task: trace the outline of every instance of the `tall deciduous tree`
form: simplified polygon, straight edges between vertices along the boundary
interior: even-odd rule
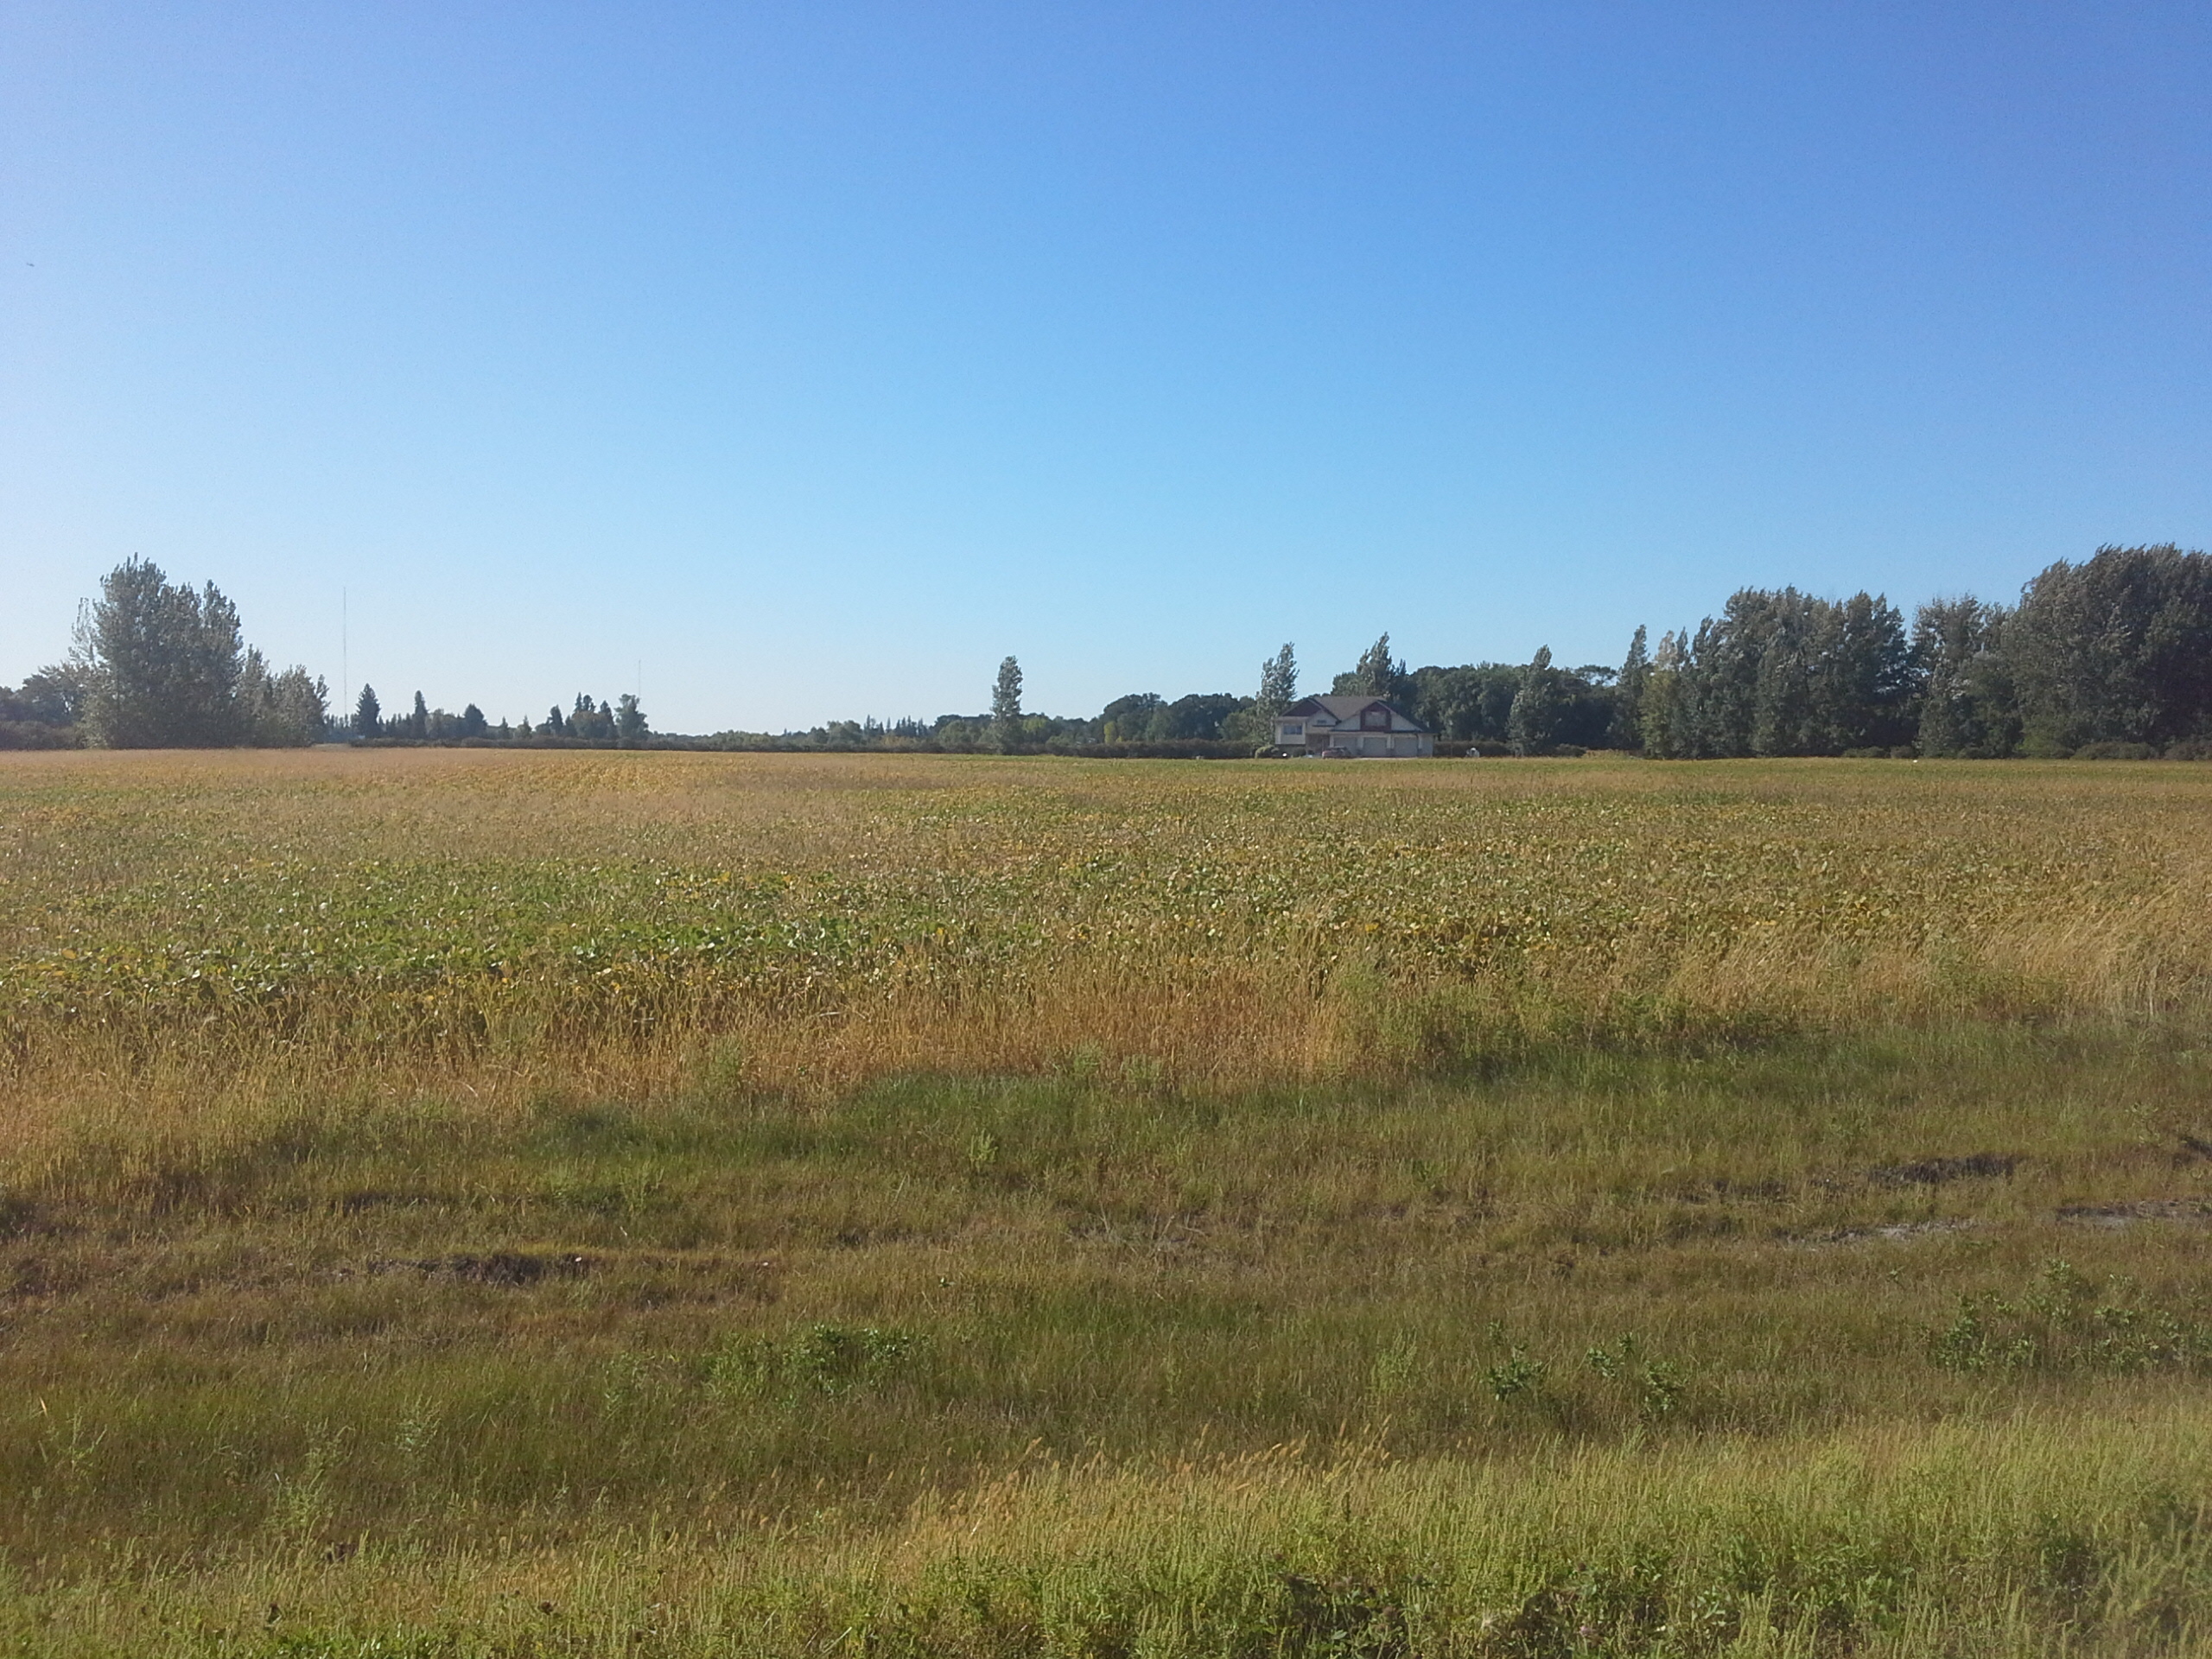
[[[1688,759],[1697,752],[1694,715],[1688,683],[1688,652],[1683,631],[1666,631],[1654,653],[1640,700],[1639,727],[1643,753],[1656,759]]]
[[[1522,683],[1514,699],[1508,718],[1508,741],[1516,753],[1525,755],[1545,753],[1559,741],[1558,729],[1564,701],[1548,647],[1541,647],[1523,673]]]
[[[1377,697],[1391,697],[1396,690],[1396,680],[1403,672],[1403,664],[1394,664],[1389,652],[1389,637],[1386,631],[1361,655],[1351,676],[1352,683],[1342,689],[1352,694]]]
[[[100,594],[79,617],[73,658],[86,683],[85,723],[94,743],[111,747],[212,747],[238,742],[245,736],[236,701],[243,660],[237,608],[210,582],[200,591],[169,582],[158,565],[134,556],[103,578]]]
[[[1630,750],[1642,748],[1641,716],[1643,696],[1650,670],[1646,626],[1638,625],[1615,684],[1613,711],[1606,741],[1613,748]]]
[[[6,719],[62,728],[76,726],[84,719],[89,686],[82,665],[72,661],[48,666],[29,675],[13,694],[0,694],[0,699],[12,705]]]
[[[1016,658],[1010,654],[1001,661],[995,676],[991,701],[991,716],[995,740],[1003,747],[1015,740],[1022,715],[1021,699],[1023,676]]]
[[[1296,698],[1298,671],[1293,643],[1286,642],[1274,657],[1262,662],[1257,694],[1224,715],[1217,726],[1218,737],[1265,747],[1273,744],[1275,718]]]
[[[1505,741],[1512,702],[1521,689],[1525,671],[1523,666],[1486,663],[1453,667],[1426,666],[1410,675],[1412,713],[1442,736],[1459,741]]]
[[[1815,727],[1806,753],[1842,753],[1855,749],[1889,749],[1908,745],[1912,738],[1911,707],[1916,689],[1906,626],[1901,613],[1884,597],[1861,592],[1843,601],[1827,605],[1815,632],[1818,648],[1815,677]]]
[[[1166,706],[1164,699],[1156,693],[1130,693],[1107,703],[1100,716],[1101,739],[1105,741],[1138,741],[1149,740],[1153,721]]]
[[[1825,607],[1789,588],[1778,594],[1758,594],[1753,598],[1752,623],[1737,638],[1752,689],[1747,738],[1741,747],[1750,753],[1771,757],[1826,753],[1823,711],[1816,682],[1833,629]]]
[[[2182,740],[2212,737],[2212,557],[2166,544],[2129,548],[2106,546],[2082,565],[2056,563],[2030,582],[2005,630],[2004,655],[2018,683],[2025,747],[2033,753],[2063,753],[2094,741],[2162,745]]]
[[[1274,657],[1262,664],[1255,705],[1257,713],[1268,722],[1297,697],[1298,669],[1293,643],[1286,642]]]
[[[1910,742],[1916,680],[1903,619],[1885,599],[1862,593],[1839,603],[1785,590],[1743,589],[1732,595],[1719,617],[1705,619],[1682,652],[1656,724],[1648,709],[1643,719],[1646,753],[1670,758],[1835,754],[1855,749],[1894,747]]]
[[[2020,721],[2011,670],[2003,655],[2003,638],[2009,611],[1968,596],[1933,601],[1918,608],[1911,645],[1921,681],[1917,741],[1921,753],[1934,757],[1997,757],[2013,753],[2020,739]]]
[[[280,672],[272,671],[258,651],[249,647],[240,676],[237,702],[244,741],[259,747],[305,747],[323,740],[327,722],[327,685],[321,677],[310,677],[304,668],[296,666]]]

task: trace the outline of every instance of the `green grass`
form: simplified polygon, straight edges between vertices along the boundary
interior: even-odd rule
[[[2130,1653],[2202,1651],[2209,1626],[2203,1503],[2212,1452],[2199,1413],[2138,1392],[2123,1415],[2027,1414],[2004,1421],[1798,1440],[1554,1451],[1516,1461],[1390,1463],[1373,1454],[1324,1461],[1289,1452],[1145,1471],[1073,1469],[1038,1461],[959,1497],[918,1505],[893,1530],[856,1534],[836,1516],[796,1525],[587,1527],[562,1544],[519,1544],[490,1529],[466,1550],[369,1542],[350,1552],[277,1548],[181,1574],[118,1551],[87,1579],[0,1597],[0,1633],[13,1652],[43,1656],[115,1652],[299,1655],[945,1654],[1015,1656]]]
[[[826,1104],[697,1086],[652,1103],[548,1096],[517,1116],[486,1119],[461,1103],[275,1104],[250,1133],[163,1149],[88,1141],[12,1193],[0,1451],[0,1542],[36,1605],[73,1635],[83,1590],[151,1569],[180,1606],[245,1573],[286,1575],[279,1605],[353,1596],[346,1619],[375,1621],[361,1586],[417,1560],[555,1562],[664,1533],[712,1566],[720,1539],[770,1539],[791,1618],[852,1600],[824,1563],[1017,1466],[1141,1471],[1227,1459],[1204,1502],[1236,1491],[1237,1461],[1302,1446],[1274,1475],[1291,1510],[1324,1499],[1313,1467],[1353,1454],[1450,1486],[1502,1480],[1535,1534],[1429,1586],[1454,1607],[1523,1577],[1583,1570],[1534,1517],[1571,1528],[1580,1470],[1631,1483],[1738,1457],[1779,1481],[1796,1459],[1891,1432],[1908,1461],[1951,1442],[1917,1425],[1968,1423],[2005,1458],[2053,1458],[2054,1413],[2124,1440],[2145,1421],[2185,1438],[2208,1431],[2196,1401],[2212,1365],[2211,1166],[2198,1157],[2212,1065],[2179,1033],[1900,1033],[1664,1058],[1565,1055],[1478,1078],[1198,1096],[1094,1078],[889,1081]],[[2082,1571],[2100,1621],[2167,1511],[2197,1491],[2178,1466],[2080,1522],[2132,1541]],[[2023,1534],[1961,1566],[1920,1538],[1883,1620],[1958,1572],[1983,1599],[2035,1590]],[[1404,1550],[1437,1525],[1376,1497],[1357,1529],[1364,1583],[1395,1606],[1411,1593]],[[1014,1626],[936,1609],[925,1648],[1020,1652]],[[1208,1566],[1264,1599],[1299,1576],[1251,1541]],[[1655,1535],[1720,1524],[1662,1487],[1643,1522]],[[2190,1544],[2173,1593],[2191,1618],[2212,1582]],[[2010,1173],[1954,1173],[1942,1163],[1993,1153]],[[888,1600],[864,1615],[889,1629],[922,1616]],[[1918,1501],[1867,1475],[1873,1510]]]

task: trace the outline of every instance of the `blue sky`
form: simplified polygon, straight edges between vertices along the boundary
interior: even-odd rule
[[[1741,584],[2009,596],[2037,568],[2108,542],[2212,542],[2212,20],[2202,5],[118,5],[14,0],[0,32],[0,678],[60,655],[76,601],[127,553],[226,588],[270,655],[340,678],[343,589],[352,683],[511,715],[638,686],[662,729],[755,728],[982,707],[999,658],[1020,657],[1032,708],[1084,714],[1123,691],[1250,690],[1262,657],[1294,639],[1312,687],[1384,628],[1411,661],[1618,660],[1633,626],[1692,623]]]

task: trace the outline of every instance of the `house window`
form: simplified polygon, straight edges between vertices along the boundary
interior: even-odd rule
[[[1285,721],[1281,728],[1283,735],[1289,738],[1297,738],[1304,735],[1303,723],[1299,721]]]
[[[1371,729],[1387,729],[1389,723],[1389,716],[1387,710],[1380,709],[1370,709],[1363,711],[1361,721],[1363,728]]]

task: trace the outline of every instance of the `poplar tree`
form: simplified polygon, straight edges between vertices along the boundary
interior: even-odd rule
[[[2212,558],[2169,545],[2103,548],[2082,565],[2056,562],[2031,582],[2005,630],[2003,653],[2018,684],[2025,747],[2035,754],[2062,754],[2097,741],[2158,746],[2182,741],[2212,739]]]
[[[1688,683],[1688,654],[1683,632],[1669,631],[1663,632],[1645,678],[1640,700],[1639,728],[1643,753],[1655,759],[1687,759],[1696,753],[1694,722]]]
[[[1298,670],[1292,642],[1286,642],[1272,659],[1262,662],[1255,710],[1264,721],[1270,721],[1297,697]]]
[[[1544,754],[1558,742],[1558,727],[1564,702],[1548,646],[1541,647],[1523,673],[1522,683],[1511,705],[1508,719],[1508,741],[1517,755]]]
[[[1917,742],[1921,753],[1933,757],[2010,755],[2019,742],[2020,725],[2011,670],[2002,653],[2002,638],[2009,611],[1968,596],[1929,601],[1916,611],[1912,650],[1921,677]]]
[[[1389,637],[1386,631],[1360,657],[1352,673],[1354,683],[1351,689],[1354,694],[1376,697],[1390,697],[1395,688],[1395,671],[1389,652]]]
[[[1641,725],[1643,696],[1650,671],[1646,626],[1638,625],[1615,684],[1613,712],[1606,741],[1616,749],[1633,750],[1643,747]]]
[[[994,738],[1002,748],[1011,744],[1017,736],[1022,715],[1021,699],[1023,676],[1016,658],[1010,654],[1001,661],[995,677],[991,701],[991,715]]]

